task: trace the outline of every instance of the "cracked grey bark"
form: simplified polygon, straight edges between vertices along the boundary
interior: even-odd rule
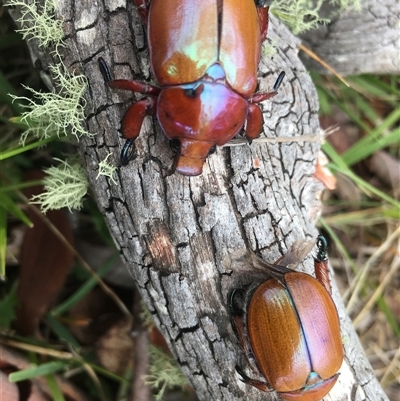
[[[338,72],[343,75],[354,75],[367,73],[378,74],[400,74],[400,48],[398,22],[400,17],[400,8],[397,0],[361,0],[362,9],[360,12],[348,11],[335,18],[330,18],[331,22],[327,25],[322,25],[317,29],[301,35],[305,45],[309,47]],[[324,73],[329,73],[322,66],[304,55],[303,59],[308,68]],[[335,8],[326,6],[325,12],[328,17]]]
[[[68,70],[85,74],[88,79],[86,128],[94,135],[80,139],[79,150],[95,197],[123,259],[134,277],[140,292],[155,321],[202,401],[277,400],[276,393],[265,394],[241,382],[234,368],[240,357],[240,351],[231,329],[226,295],[238,279],[238,274],[224,264],[225,258],[236,250],[244,248],[255,251],[271,262],[282,256],[295,240],[315,238],[317,234],[315,224],[320,208],[322,185],[313,178],[315,160],[319,149],[318,142],[309,141],[280,144],[262,144],[220,149],[208,159],[201,176],[190,178],[172,172],[173,156],[167,141],[155,120],[147,117],[136,143],[137,156],[128,166],[117,171],[115,183],[104,177],[96,179],[99,163],[110,153],[109,162],[118,166],[120,151],[124,141],[117,132],[122,116],[132,102],[132,94],[109,90],[105,85],[97,64],[98,57],[102,56],[110,66],[114,77],[151,80],[147,50],[140,18],[132,5],[123,1],[85,1],[57,3],[56,16],[64,21],[66,47],[59,49]],[[304,135],[319,136],[317,96],[311,80],[297,56],[299,41],[272,17],[267,42],[276,45],[277,52],[272,59],[263,59],[260,64],[260,90],[270,90],[280,70],[285,70],[287,75],[278,95],[271,101],[263,102],[264,135],[270,137]],[[334,284],[333,297],[338,306],[346,357],[339,382],[324,400],[386,400],[361,347]],[[29,41],[33,60],[47,79],[48,66],[57,62],[49,51],[39,50],[35,41]],[[310,254],[298,268],[312,274],[312,258]],[[249,274],[245,280],[253,280]]]

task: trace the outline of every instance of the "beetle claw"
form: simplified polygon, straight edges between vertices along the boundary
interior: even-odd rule
[[[106,83],[110,82],[112,80],[111,76],[110,71],[105,61],[102,57],[99,57],[98,61],[100,70],[104,79]]]
[[[268,385],[267,383],[259,380],[253,379],[246,375],[240,366],[236,365],[235,369],[241,377],[241,381],[247,384],[249,384],[264,392],[269,392],[273,391]]]
[[[275,83],[273,88],[274,92],[276,92],[278,91],[285,76],[285,72],[283,71],[282,70],[278,77]]]
[[[134,140],[132,139],[128,139],[125,143],[121,152],[120,158],[121,162],[121,165],[124,166],[128,165],[131,160],[132,160],[134,152]]]

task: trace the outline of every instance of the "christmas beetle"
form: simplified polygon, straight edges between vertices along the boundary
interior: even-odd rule
[[[122,121],[122,133],[127,140],[121,152],[121,165],[127,165],[132,157],[133,142],[139,134],[145,115],[155,115],[167,138],[171,140],[177,150],[175,169],[182,174],[192,176],[201,174],[205,159],[215,145],[223,146],[246,125],[246,135],[250,140],[256,138],[262,130],[263,120],[261,111],[256,104],[276,95],[285,74],[281,73],[277,79],[272,92],[254,93],[257,86],[257,74],[261,45],[267,34],[268,20],[268,7],[263,7],[264,0],[248,0],[151,0],[150,5],[144,0],[134,0],[147,32],[151,69],[158,86],[149,85],[142,82],[119,79],[113,80],[104,59],[99,59],[100,68],[109,87],[137,92],[147,96],[129,107]]]
[[[327,264],[327,241],[322,235],[317,240],[318,253],[314,260],[315,278],[308,274],[296,271],[288,266],[298,265],[299,261],[292,262],[297,251],[294,247],[282,258],[273,265],[253,255],[248,262],[259,273],[263,271],[266,279],[248,294],[242,289],[235,289],[230,292],[228,299],[231,313],[232,325],[240,346],[254,372],[260,374],[266,381],[251,378],[246,375],[241,367],[237,366],[237,370],[243,381],[265,392],[276,391],[281,399],[288,401],[319,401],[331,390],[339,376],[338,372],[343,360],[343,351],[338,314],[332,299]],[[254,358],[255,365],[251,362]]]

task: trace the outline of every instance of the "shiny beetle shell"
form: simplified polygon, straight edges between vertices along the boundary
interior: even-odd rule
[[[206,157],[218,145],[223,146],[246,126],[246,137],[251,140],[257,137],[262,130],[263,116],[257,104],[276,95],[284,76],[282,71],[271,92],[253,94],[257,86],[257,71],[260,55],[261,44],[267,34],[268,20],[268,8],[255,5],[254,0],[152,0],[147,6],[147,0],[134,0],[147,31],[151,70],[159,87],[140,82],[121,79],[113,80],[104,59],[99,58],[100,68],[110,88],[128,90],[145,94],[146,98],[139,100],[128,109],[122,121],[122,133],[127,140],[121,152],[121,164],[126,166],[134,156],[133,142],[139,134],[145,115],[156,115],[164,133],[174,144],[176,153],[174,169],[184,175],[194,176],[201,174]]]
[[[330,286],[328,274],[326,250],[327,246],[326,241],[321,235],[318,239],[318,256],[313,260],[317,279],[305,273],[297,272],[288,267],[268,263],[252,254],[248,261],[258,272],[263,271],[267,279],[257,286],[245,299],[246,313],[239,309],[235,303],[236,293],[245,291],[236,289],[232,291],[229,299],[231,310],[233,327],[242,349],[251,364],[250,356],[254,357],[257,368],[266,381],[264,382],[247,377],[239,366],[238,370],[244,381],[263,391],[275,390],[284,401],[319,401],[331,390],[338,378],[338,372],[344,357],[340,331],[340,324],[336,308],[330,294]],[[290,255],[285,255],[283,259],[290,260]]]
[[[257,83],[257,71],[261,47],[259,25],[257,11],[253,0],[225,0],[221,3],[223,9],[218,12],[218,2],[214,0],[187,0],[183,1],[171,0],[152,0],[150,7],[148,25],[148,38],[152,71],[158,83],[163,86],[179,85],[194,82],[204,77],[206,71],[217,62],[225,72],[228,85],[236,92],[246,97],[254,93]],[[223,17],[219,28],[219,15]]]
[[[339,321],[335,305],[325,288],[315,279],[311,276],[303,273],[294,272],[285,274],[284,278],[287,288],[283,287],[281,283],[274,279],[270,279],[260,285],[253,294],[248,308],[247,321],[247,328],[252,350],[260,370],[271,386],[286,400],[294,399],[305,400],[309,398],[290,397],[287,392],[293,392],[307,385],[311,372],[316,372],[319,377],[312,399],[320,400],[333,386],[337,377],[332,380],[328,380],[336,374],[340,367],[343,359],[343,349],[341,341]]]

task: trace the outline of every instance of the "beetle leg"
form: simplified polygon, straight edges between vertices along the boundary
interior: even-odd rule
[[[236,369],[240,376],[241,376],[241,380],[245,383],[251,385],[264,392],[270,392],[274,390],[272,389],[271,389],[267,383],[259,380],[253,379],[247,376],[239,366],[236,366]]]
[[[155,103],[156,99],[152,98],[145,98],[133,104],[127,111],[123,118],[121,123],[123,136],[127,139],[134,139],[138,136],[145,116],[150,115],[154,113]]]
[[[268,17],[269,11],[269,7],[265,7],[261,4],[260,3],[262,2],[256,2],[258,18],[259,22],[260,32],[260,37],[261,43],[264,41],[267,35],[268,26],[268,22],[269,18]]]
[[[122,120],[121,125],[123,135],[127,140],[122,150],[121,155],[121,164],[124,166],[128,164],[132,157],[134,151],[130,151],[132,144],[133,140],[139,135],[142,124],[145,116],[153,114],[155,110],[156,104],[156,98],[145,98],[133,104],[127,111]]]
[[[250,140],[252,140],[258,137],[261,132],[263,123],[263,117],[260,108],[256,105],[252,103],[249,104],[249,109],[247,118],[246,135]]]
[[[230,293],[228,297],[229,306],[230,310],[232,327],[235,334],[238,340],[239,346],[243,353],[247,359],[250,353],[251,353],[247,339],[244,320],[244,313],[235,300],[235,298],[239,292],[243,298],[245,291],[241,289],[233,289]]]
[[[332,294],[332,290],[329,275],[328,263],[327,248],[327,242],[326,238],[321,235],[317,236],[317,242],[318,252],[314,260],[314,267],[316,279],[322,284],[330,295]]]
[[[252,96],[249,100],[249,102],[254,103],[258,103],[273,97],[277,94],[277,91],[272,91],[274,92],[261,93],[257,93]]]
[[[112,80],[108,82],[109,87],[115,89],[119,89],[126,90],[134,92],[156,96],[161,92],[159,88],[139,81],[127,80]]]
[[[148,7],[146,3],[146,0],[133,0],[138,9],[139,14],[142,20],[143,25],[146,27],[147,27],[148,15]]]
[[[252,96],[249,100],[250,103],[258,103],[268,99],[274,96],[278,93],[279,88],[285,76],[285,72],[283,70],[279,75],[274,85],[273,90],[272,92],[262,93],[257,93]]]
[[[237,293],[241,293],[244,297],[244,290],[238,289],[234,289],[229,293],[228,299],[231,317],[231,322],[234,333],[238,341],[239,346],[246,359],[247,363],[251,367],[252,371],[256,373],[257,371],[254,367],[252,362],[250,358],[253,354],[250,348],[249,342],[247,337],[245,325],[244,320],[244,314],[243,310],[239,307],[235,301],[235,297]]]
[[[160,93],[160,88],[138,81],[128,80],[114,80],[111,78],[111,74],[109,69],[105,61],[101,56],[98,60],[100,70],[106,83],[107,83],[110,88],[117,89],[128,90],[134,92],[156,96]]]
[[[249,110],[247,120],[246,136],[251,140],[256,138],[260,133],[262,129],[263,119],[261,111],[254,103],[258,103],[262,101],[266,100],[276,95],[285,75],[286,74],[282,71],[279,75],[273,87],[274,91],[273,92],[263,93],[254,94],[249,100]]]

